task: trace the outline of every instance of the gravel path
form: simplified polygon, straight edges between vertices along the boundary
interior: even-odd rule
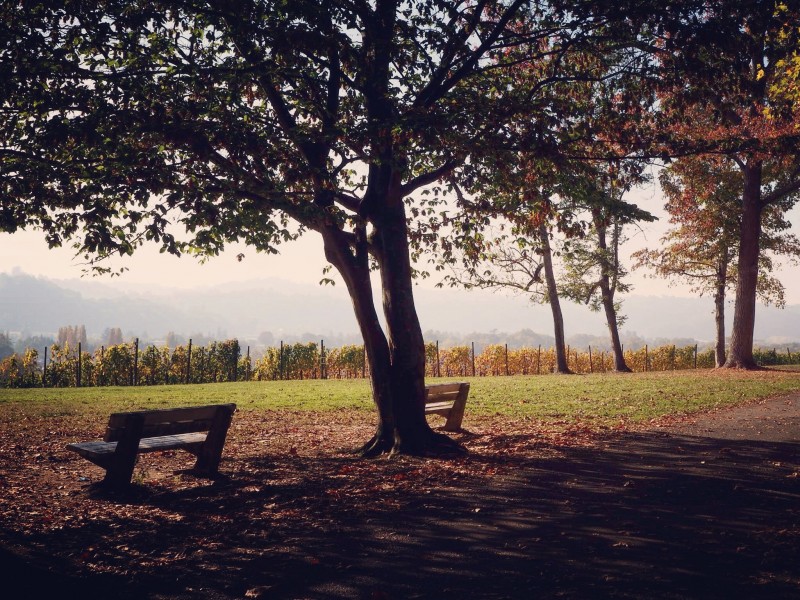
[[[675,435],[687,435],[720,439],[783,442],[800,442],[800,392],[795,394],[767,399],[736,407],[717,410],[694,417],[689,421],[671,426],[663,429]]]

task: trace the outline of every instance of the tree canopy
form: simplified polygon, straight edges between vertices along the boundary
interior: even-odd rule
[[[369,453],[397,450],[421,451],[446,442],[431,431],[424,419],[424,344],[413,300],[410,249],[439,235],[441,195],[417,196],[412,193],[476,167],[486,157],[524,141],[544,147],[550,124],[569,117],[544,89],[580,74],[580,64],[567,58],[579,48],[593,48],[598,57],[611,42],[607,20],[580,15],[557,2],[491,1],[456,3],[438,0],[408,2],[335,0],[330,2],[256,0],[179,2],[68,1],[57,5],[37,2],[3,6],[2,150],[0,226],[8,232],[28,225],[43,229],[54,246],[69,239],[92,260],[117,253],[128,254],[143,242],[156,243],[166,252],[214,256],[229,242],[242,241],[260,251],[275,252],[277,245],[310,229],[322,236],[326,257],[347,285],[365,342],[379,419],[376,435],[364,448]],[[519,64],[551,57],[552,68],[527,78],[525,86],[510,86],[509,76]],[[378,269],[386,327],[380,325],[371,286],[370,269]],[[511,126],[523,116],[531,125],[518,132]]]

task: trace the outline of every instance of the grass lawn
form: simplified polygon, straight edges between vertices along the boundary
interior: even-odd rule
[[[594,421],[598,423],[611,423],[622,419],[641,422],[667,415],[689,413],[800,390],[800,369],[782,368],[755,372],[703,370],[628,374],[557,375],[465,378],[472,383],[466,418],[495,416],[524,417],[548,421]],[[117,411],[225,402],[235,402],[242,411],[327,411],[344,409],[372,411],[369,384],[364,380],[305,380],[171,386],[0,390],[0,412],[13,420],[14,416],[78,415],[93,416],[103,421],[108,413]]]

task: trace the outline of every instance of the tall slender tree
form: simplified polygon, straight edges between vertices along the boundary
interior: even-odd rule
[[[736,287],[737,273],[736,267],[741,214],[742,175],[740,170],[724,156],[686,156],[670,164],[660,175],[661,186],[667,200],[665,207],[672,226],[661,239],[661,247],[657,249],[643,249],[634,253],[635,266],[652,268],[653,276],[689,283],[693,292],[703,295],[709,293],[713,295],[716,337],[715,350],[715,365],[720,368],[726,361],[726,340],[725,309],[727,292]],[[762,220],[762,234],[757,293],[762,302],[783,306],[783,285],[773,273],[773,256],[786,256],[796,260],[800,246],[796,237],[786,231],[790,226],[782,209],[774,207],[765,211]]]
[[[550,305],[553,323],[555,358],[554,372],[564,374],[571,373],[568,364],[564,321],[558,289],[551,242],[552,228],[542,213],[531,215],[527,222],[519,221],[510,225],[510,232],[504,228],[492,233],[485,233],[477,243],[470,243],[468,251],[462,257],[461,266],[453,266],[452,273],[444,277],[447,284],[468,289],[474,288],[500,290],[508,290],[526,295],[535,303],[546,303]]]
[[[639,221],[651,221],[656,220],[651,214],[623,200],[624,195],[636,181],[641,180],[640,163],[632,163],[633,170],[627,174],[614,162],[603,165],[594,164],[584,165],[585,174],[581,184],[574,189],[572,200],[577,209],[587,211],[589,218],[585,234],[570,242],[564,253],[565,272],[560,286],[564,295],[574,301],[588,304],[592,310],[603,310],[614,358],[614,370],[621,372],[631,372],[625,361],[618,329],[625,320],[621,315],[618,294],[628,292],[631,288],[625,281],[627,270],[620,257],[621,246],[626,240],[624,229]]]
[[[800,108],[789,84],[800,37],[796,24],[800,19],[800,8],[797,4],[757,0],[746,2],[728,0],[716,3],[686,2],[674,18],[660,20],[657,28],[662,38],[653,46],[664,68],[660,85],[662,96],[662,140],[667,141],[665,153],[708,153],[727,156],[740,169],[742,180],[740,223],[738,238],[736,296],[730,346],[725,367],[754,368],[753,339],[764,213],[772,206],[784,211],[796,201],[800,183],[800,137],[797,126]],[[778,178],[766,178],[765,171],[781,172]]]

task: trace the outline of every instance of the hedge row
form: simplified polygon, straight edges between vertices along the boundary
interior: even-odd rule
[[[92,353],[54,344],[41,355],[34,349],[28,349],[21,355],[15,354],[0,361],[0,387],[144,385],[260,380],[326,378],[360,378],[369,376],[363,345],[350,345],[328,349],[314,343],[283,344],[279,347],[269,347],[258,360],[251,360],[248,349],[245,355],[236,339],[210,343],[203,347],[193,347],[191,343],[173,348],[150,346],[141,349],[136,342],[101,348]],[[552,373],[556,361],[554,348],[524,348],[510,349],[504,345],[489,345],[476,355],[473,346],[458,346],[442,349],[434,342],[426,345],[426,375],[430,377],[522,375]],[[698,351],[697,346],[662,346],[625,351],[626,362],[633,371],[657,371],[714,367],[713,350]],[[568,349],[569,368],[576,373],[606,372],[613,369],[613,358],[608,351]],[[790,364],[799,360],[799,354],[779,353],[775,349],[755,351],[756,361],[764,365]]]

